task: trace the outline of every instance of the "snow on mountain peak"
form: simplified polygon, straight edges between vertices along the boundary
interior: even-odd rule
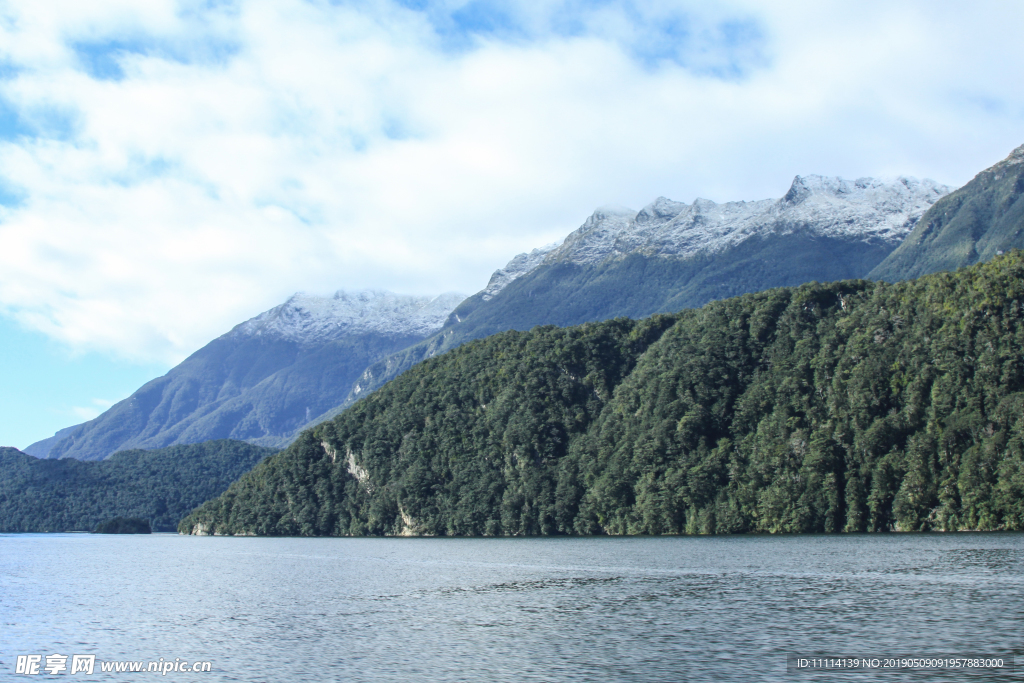
[[[1012,165],[1022,163],[1024,163],[1024,145],[1021,145],[1012,151],[1005,161],[1006,165]]]
[[[687,206],[685,203],[673,201],[664,197],[660,197],[636,214],[635,221],[640,224],[647,223],[654,221],[663,221],[673,218],[683,211]]]
[[[328,297],[298,293],[289,298],[286,302],[237,326],[230,334],[236,335],[277,337],[302,343],[321,343],[350,334],[369,333],[388,335],[410,334],[425,337],[441,328],[454,308],[466,298],[463,294],[447,293],[435,297],[402,295],[375,290],[352,292],[339,291]]]
[[[594,263],[635,253],[651,256],[685,258],[701,253],[717,252],[755,236],[781,235],[803,230],[829,237],[897,243],[904,238],[927,208],[951,190],[930,180],[901,177],[891,181],[863,178],[853,180],[815,175],[796,177],[783,199],[720,203],[699,198],[689,205],[660,197],[637,213],[599,209],[542,262]]]
[[[550,251],[557,247],[559,243],[553,243],[533,250],[529,253],[522,253],[517,255],[504,267],[494,272],[482,294],[483,301],[489,300],[515,279],[531,271],[541,263]]]

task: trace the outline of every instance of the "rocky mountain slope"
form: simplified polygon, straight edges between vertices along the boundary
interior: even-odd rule
[[[1004,160],[978,174],[971,182],[935,203],[899,247],[869,274],[870,278],[892,281],[916,277],[926,273],[955,269],[990,259],[1013,248],[1024,248],[1024,144],[1016,149]]]
[[[281,305],[243,323],[190,356],[164,376],[151,381],[92,421],[61,431],[56,438],[30,446],[25,452],[41,457],[93,460],[105,458],[117,451],[135,448],[147,449],[228,438],[263,444],[289,439],[296,429],[318,414],[343,401],[367,365],[419,341],[439,329],[463,296],[454,293],[435,297],[401,296],[386,292],[370,291],[322,297],[297,294]]]

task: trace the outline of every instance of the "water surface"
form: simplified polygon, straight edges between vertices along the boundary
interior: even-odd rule
[[[385,539],[188,537],[169,534],[110,536],[79,534],[0,535],[0,680],[57,680],[53,675],[16,676],[16,654],[95,654],[99,661],[211,661],[211,673],[127,674],[57,674],[67,680],[340,681],[775,681],[1024,680],[1008,670],[981,672],[798,673],[787,671],[787,655],[997,655],[1021,661],[1024,647],[1024,534],[996,534],[503,539]]]

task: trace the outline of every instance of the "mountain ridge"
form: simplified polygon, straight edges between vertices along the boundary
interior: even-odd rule
[[[570,325],[622,316],[635,318],[702,305],[708,301],[777,286],[862,277],[884,260],[930,208],[948,194],[948,186],[904,176],[889,181],[808,175],[796,177],[780,199],[718,203],[699,198],[690,204],[659,197],[639,211],[615,207],[598,209],[563,240],[516,256],[495,272],[481,292],[460,301],[460,296],[420,297],[415,304],[401,304],[383,292],[313,297],[301,294],[233,328],[229,335],[294,342],[306,350],[321,344],[321,351],[292,362],[303,367],[302,378],[315,373],[315,365],[347,364],[344,374],[319,381],[315,390],[328,401],[300,401],[301,389],[312,385],[282,376],[228,396],[210,398],[217,410],[199,409],[193,420],[164,421],[156,430],[141,424],[139,418],[121,415],[122,432],[148,430],[144,436],[111,441],[89,449],[78,446],[81,430],[29,446],[37,455],[46,449],[56,457],[92,457],[124,447],[157,447],[212,438],[241,438],[264,446],[285,447],[300,431],[335,415],[417,363],[471,340],[507,329],[528,329],[539,324]],[[367,337],[350,349],[334,343],[332,335],[389,333],[398,329],[388,320],[413,306],[422,312],[418,326],[408,322],[400,330],[419,335],[404,337],[375,355],[364,352],[375,343]],[[287,426],[254,408],[242,394],[253,393],[261,405],[271,406],[276,391],[290,416]]]
[[[399,335],[429,335],[443,325],[451,311],[464,299],[465,295],[449,292],[434,297],[401,295],[382,290],[362,290],[350,293],[340,290],[328,298],[298,292],[283,303],[236,326],[228,334],[236,337],[269,335],[309,345],[333,340],[349,334],[369,333]]]

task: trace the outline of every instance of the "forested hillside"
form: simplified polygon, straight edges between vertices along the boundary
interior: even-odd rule
[[[497,334],[424,362],[263,463],[181,522],[185,533],[330,534],[633,534],[995,529],[1024,529],[1024,254],[1016,250],[986,264],[891,285],[859,280],[776,289],[725,300],[674,315]]]
[[[116,517],[136,517],[148,520],[155,531],[174,531],[179,520],[200,503],[218,495],[260,460],[276,451],[236,441],[222,440],[148,451],[138,450],[120,452],[105,460],[88,462],[72,459],[39,459],[10,448],[0,449],[0,532],[92,531],[100,523]]]

